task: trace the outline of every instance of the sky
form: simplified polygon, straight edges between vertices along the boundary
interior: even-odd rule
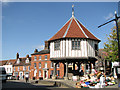
[[[106,42],[107,38],[106,34],[109,35],[111,31],[111,28],[114,27],[115,23],[116,22],[112,22],[100,28],[98,28],[98,26],[114,18],[114,15],[115,9],[118,13],[118,3],[116,2],[8,2],[2,4],[2,60],[16,59],[16,53],[18,52],[20,55],[20,57],[26,57],[27,54],[32,55],[30,54],[34,53],[34,49],[37,48],[40,52],[40,50],[44,49],[44,41],[50,39],[72,16],[72,4],[74,4],[74,9],[75,17],[91,32],[98,38],[102,41],[99,44],[99,48],[103,48],[104,46],[104,42]]]

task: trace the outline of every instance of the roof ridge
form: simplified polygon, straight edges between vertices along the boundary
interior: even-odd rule
[[[87,29],[82,23],[78,22],[85,28],[86,28],[86,30],[91,34],[92,34],[96,39],[101,40],[97,38],[93,33],[88,30],[88,27]]]
[[[68,26],[66,31],[63,36],[64,38],[66,36],[71,24],[73,20],[73,16]]]
[[[77,19],[74,17],[75,20],[77,24],[85,36],[88,38],[88,37],[82,28],[79,24]]]
[[[61,30],[70,20],[71,19],[73,18],[71,17],[59,30],[58,28],[59,31],[57,31],[57,33],[55,33],[55,36],[58,32],[60,31],[62,31]],[[54,37],[53,35],[48,41],[53,37]]]

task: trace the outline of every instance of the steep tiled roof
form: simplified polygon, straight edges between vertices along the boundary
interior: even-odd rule
[[[53,37],[48,40],[48,41],[57,40],[55,39],[69,38],[86,38],[95,40],[99,41],[101,41],[97,38],[84,26],[74,17],[71,17],[69,21],[68,19],[68,22],[56,33]]]
[[[16,61],[16,59],[9,59],[11,60],[7,60],[9,61],[5,64],[10,65],[8,64],[13,65],[14,65]]]
[[[25,57],[21,58],[19,58],[20,62],[19,64],[17,63],[13,64],[16,66],[19,66],[30,65],[31,59],[31,57],[29,57],[29,63],[27,63],[25,62],[27,58]]]
[[[4,61],[0,61],[0,66],[5,65],[7,65],[5,64],[9,61],[7,60],[2,60]]]
[[[49,54],[50,52],[50,50],[42,50],[40,51],[32,54],[30,55],[34,55],[45,54]]]

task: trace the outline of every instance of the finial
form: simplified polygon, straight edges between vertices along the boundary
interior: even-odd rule
[[[116,10],[115,13],[116,14],[117,14]]]
[[[74,17],[74,3],[72,6],[72,17]]]

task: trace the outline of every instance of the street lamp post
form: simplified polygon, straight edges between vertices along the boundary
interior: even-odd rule
[[[119,62],[119,66],[117,67],[116,68],[118,79],[118,87],[120,90],[120,43],[119,39],[120,39],[119,35],[118,24],[118,20],[120,17],[120,16],[117,16],[117,12],[115,10],[115,19],[113,19],[99,26],[98,27],[98,28],[107,24],[113,21],[117,22],[116,23],[116,28],[117,34],[118,46],[118,54]]]

